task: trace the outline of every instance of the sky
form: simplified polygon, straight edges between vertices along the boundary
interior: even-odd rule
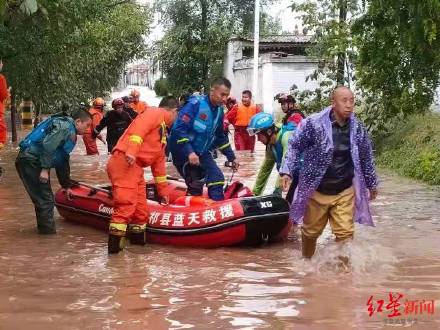
[[[269,14],[274,17],[278,17],[281,19],[282,31],[293,32],[296,24],[300,26],[301,25],[298,19],[295,18],[296,15],[288,8],[294,0],[277,0],[269,7],[271,8],[266,9]],[[150,40],[156,40],[160,39],[163,34],[163,30],[161,26],[155,26],[151,32],[148,38]],[[150,4],[154,3],[154,0],[137,0],[138,3],[145,4]],[[297,0],[296,2],[301,2]],[[300,29],[301,32],[301,26]]]

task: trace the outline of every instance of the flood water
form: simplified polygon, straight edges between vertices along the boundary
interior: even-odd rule
[[[15,152],[9,148],[0,155],[0,165],[6,169],[0,187],[0,329],[297,329],[378,329],[404,326],[413,329],[440,329],[440,190],[381,172],[380,197],[372,204],[377,228],[357,226],[354,242],[342,248],[334,243],[327,229],[319,244],[317,254],[311,262],[301,260],[300,243],[293,235],[286,243],[258,248],[224,248],[207,250],[154,245],[129,247],[117,256],[108,256],[106,233],[67,222],[57,215],[58,235],[49,237],[37,235],[33,206],[18,178],[13,165]],[[105,170],[107,155],[85,157],[82,141],[72,155],[72,177],[90,183],[102,184],[108,182]],[[401,295],[399,311],[404,314],[405,301],[435,301],[435,311],[391,317],[390,293]],[[264,155],[261,147],[255,157],[245,153],[238,155],[243,165],[236,177],[251,185]],[[341,268],[337,260],[340,250],[351,255],[351,269]],[[375,309],[377,300],[384,300],[382,312],[376,311],[370,318],[367,303],[372,295]],[[53,177],[54,190],[59,186]]]

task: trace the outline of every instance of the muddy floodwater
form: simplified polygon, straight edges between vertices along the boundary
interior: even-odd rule
[[[18,178],[13,165],[15,151],[9,148],[0,155],[0,165],[6,169],[0,184],[0,329],[280,329],[378,329],[404,326],[413,329],[440,329],[440,190],[380,171],[381,184],[378,199],[372,204],[376,228],[357,226],[354,242],[342,248],[351,258],[351,269],[341,268],[337,258],[341,250],[333,241],[328,229],[320,240],[316,257],[309,263],[300,259],[300,242],[293,236],[285,243],[257,248],[224,248],[208,250],[155,245],[131,246],[117,256],[107,256],[107,234],[90,228],[66,222],[57,214],[57,236],[37,236],[33,206]],[[72,177],[90,183],[102,184],[108,182],[105,170],[107,155],[84,156],[84,146],[80,142],[72,157]],[[242,166],[236,177],[251,186],[264,156],[261,145],[255,157],[245,153],[239,154]],[[58,188],[57,180],[52,178],[54,190]],[[229,169],[225,169],[226,178],[230,175]],[[105,146],[100,145],[100,150],[105,153]],[[402,315],[392,316],[396,311]]]

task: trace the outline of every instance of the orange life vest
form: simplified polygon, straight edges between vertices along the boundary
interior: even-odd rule
[[[235,126],[246,127],[249,125],[250,120],[255,114],[259,112],[257,106],[254,104],[249,105],[251,106],[246,106],[241,103],[238,106],[237,114],[236,115]]]

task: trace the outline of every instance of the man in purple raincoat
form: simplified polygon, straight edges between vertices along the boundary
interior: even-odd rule
[[[369,199],[374,199],[377,195],[378,180],[376,174],[371,141],[366,130],[359,122],[353,114],[355,101],[353,93],[347,87],[341,86],[335,89],[332,95],[332,105],[324,110],[305,119],[294,134],[290,137],[288,149],[280,172],[283,189],[287,191],[294,173],[297,169],[300,155],[303,155],[303,163],[299,176],[299,181],[291,207],[290,218],[295,224],[303,221],[302,230],[302,253],[305,258],[311,258],[315,252],[316,242],[329,221],[338,242],[353,238],[354,232],[354,222],[374,226],[369,207]]]

